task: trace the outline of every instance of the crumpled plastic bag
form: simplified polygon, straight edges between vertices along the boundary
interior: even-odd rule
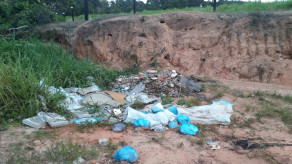
[[[196,125],[190,124],[182,124],[179,129],[179,132],[186,135],[195,135],[199,132],[198,127],[194,126]]]
[[[115,160],[119,162],[123,161],[127,161],[131,163],[136,161],[139,157],[135,149],[129,146],[126,146],[122,148],[117,151],[114,155]]]
[[[178,115],[177,120],[180,124],[186,124],[190,123],[190,119],[189,116],[183,114],[179,114],[181,115]]]
[[[136,120],[133,122],[133,125],[136,127],[149,127],[150,126],[150,122],[149,121],[142,118],[140,118]]]
[[[164,125],[168,125],[169,121],[171,121],[175,120],[175,115],[169,111],[167,110],[163,110],[165,111],[160,112],[153,114],[155,113],[150,113],[146,114],[136,110],[130,107],[127,107],[124,113],[123,120],[127,123],[131,122],[132,123],[136,120],[140,118],[142,118],[149,121],[150,123],[150,127],[160,124]]]
[[[170,122],[169,122],[168,126],[170,129],[174,129],[178,127],[178,126],[177,122],[173,121],[172,121]]]
[[[186,108],[179,106],[177,108],[179,113],[182,114],[188,115],[190,117],[190,121],[191,123],[210,124],[228,124],[231,122],[230,118],[232,114],[233,110],[232,109],[232,105],[229,104],[225,102],[219,101],[218,102],[214,102],[210,105],[199,106],[189,107],[191,108]]]
[[[178,115],[178,111],[176,107],[172,105],[173,106],[171,106],[167,109],[174,114],[177,115]]]

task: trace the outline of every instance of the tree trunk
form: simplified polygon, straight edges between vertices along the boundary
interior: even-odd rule
[[[216,0],[214,0],[213,8],[213,12],[216,12]]]
[[[88,21],[88,16],[89,14],[88,9],[89,11],[88,6],[88,0],[84,0],[84,11],[85,17],[85,21]]]
[[[133,13],[136,14],[136,0],[133,0]]]

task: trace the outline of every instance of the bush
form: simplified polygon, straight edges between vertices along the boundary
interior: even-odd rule
[[[33,116],[42,110],[41,100],[39,98],[39,94],[46,98],[48,108],[52,112],[56,112],[60,114],[66,114],[66,110],[58,105],[58,102],[64,98],[64,96],[55,94],[54,96],[51,96],[47,93],[46,88],[41,88],[39,85],[40,80],[44,78],[46,85],[51,86],[67,88],[68,87],[85,87],[89,85],[87,78],[88,76],[92,76],[95,82],[102,88],[110,88],[112,82],[120,75],[120,71],[105,69],[102,65],[98,65],[87,59],[77,59],[68,52],[52,43],[45,43],[34,39],[11,41],[0,39],[0,111],[0,123],[12,119],[15,121],[20,121],[24,118]]]

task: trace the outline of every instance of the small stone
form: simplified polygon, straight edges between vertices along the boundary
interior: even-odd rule
[[[119,124],[115,124],[112,128],[112,131],[117,132],[121,132],[125,130],[125,125],[122,123],[117,123]]]
[[[173,85],[175,84],[171,83],[168,85],[172,88],[175,86]]]
[[[249,152],[248,155],[249,158],[253,158],[254,156],[252,152]]]
[[[102,138],[100,139],[99,140],[99,144],[102,146],[107,146],[109,143],[109,138]]]
[[[35,146],[40,146],[41,144],[40,140],[36,140],[34,141],[33,142]]]

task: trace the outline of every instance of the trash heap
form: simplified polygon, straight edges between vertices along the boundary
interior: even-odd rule
[[[184,77],[175,71],[165,71],[148,70],[144,73],[140,73],[136,76],[118,78],[114,84],[114,89],[111,91],[103,91],[95,84],[91,81],[91,86],[84,88],[56,88],[53,86],[45,86],[43,79],[39,85],[46,88],[52,94],[60,93],[66,96],[66,99],[59,103],[71,112],[74,118],[69,121],[62,116],[56,113],[49,113],[46,104],[45,97],[39,96],[43,106],[43,111],[33,117],[22,120],[22,123],[33,128],[44,128],[47,124],[54,128],[68,125],[72,123],[85,125],[89,123],[94,123],[100,121],[107,121],[114,125],[111,131],[122,132],[125,130],[125,123],[132,123],[137,129],[144,128],[148,128],[157,132],[161,132],[170,129],[177,129],[181,134],[188,135],[196,135],[199,131],[198,127],[194,125],[198,123],[203,124],[229,124],[233,105],[225,100],[214,100],[212,104],[208,105],[188,107],[188,108],[174,104],[170,104],[162,105],[160,96],[167,96],[176,97],[194,92],[201,92],[202,86],[194,81],[192,77]],[[114,157],[118,161],[123,161],[134,162],[139,158],[136,150],[128,146],[118,150]],[[146,105],[143,109],[134,109],[130,106],[137,101]],[[106,143],[106,140],[101,140],[100,143]]]
[[[162,96],[179,97],[183,95],[190,95],[193,91],[200,92],[202,88],[202,86],[191,79],[191,77],[184,77],[174,70],[171,71],[167,70],[158,71],[156,70],[148,70],[142,73],[142,72],[137,75],[129,77],[124,77],[122,76],[118,78],[114,84],[114,91],[120,92],[126,94],[138,93],[142,91],[149,95],[158,96],[156,97]]]

